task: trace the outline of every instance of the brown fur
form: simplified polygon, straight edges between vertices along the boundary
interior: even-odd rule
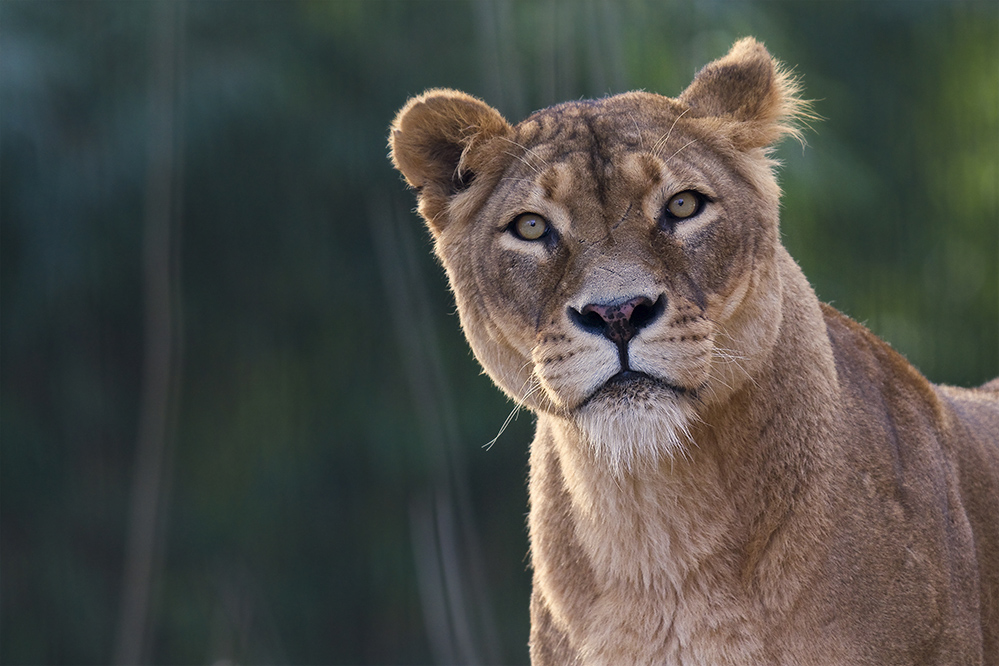
[[[932,385],[885,343],[819,300],[778,239],[778,198],[767,146],[794,130],[805,110],[794,83],[759,43],[746,38],[722,59],[705,67],[677,100],[638,92],[551,107],[513,127],[489,106],[463,93],[435,89],[408,102],[392,125],[392,161],[414,188],[452,285],[466,337],[486,371],[509,396],[538,413],[537,433],[531,451],[529,522],[534,572],[531,653],[536,664],[999,664],[999,382],[974,390]],[[623,349],[584,313],[629,311],[643,302],[641,325]],[[661,213],[670,197],[692,189],[708,197],[697,216],[669,221]],[[511,232],[510,221],[525,212],[543,216],[552,231],[540,240],[526,241]]]

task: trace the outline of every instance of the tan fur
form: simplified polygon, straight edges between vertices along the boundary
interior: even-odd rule
[[[434,90],[410,101],[396,117],[390,138],[394,163],[414,188],[455,294],[463,329],[479,361],[504,392],[539,415],[531,456],[529,521],[534,573],[531,652],[535,664],[999,664],[999,381],[974,391],[933,385],[873,334],[820,302],[778,238],[778,190],[767,148],[794,129],[806,112],[795,83],[758,42],[745,38],[725,57],[705,67],[677,100],[641,92],[551,107],[513,127],[488,105],[456,91]],[[618,306],[643,302],[642,326],[623,349],[581,317],[589,305]],[[669,198],[689,189],[708,197],[699,215],[672,224],[660,217]],[[509,227],[522,212],[542,215],[553,231],[538,241],[522,240]]]

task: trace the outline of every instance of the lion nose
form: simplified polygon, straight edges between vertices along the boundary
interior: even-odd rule
[[[587,304],[581,310],[569,309],[570,318],[580,327],[590,333],[601,334],[622,347],[635,337],[640,330],[652,323],[659,317],[665,308],[665,298],[661,295],[654,303],[649,297],[641,296],[620,303],[608,304]]]

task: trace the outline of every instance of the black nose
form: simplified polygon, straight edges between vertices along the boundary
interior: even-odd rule
[[[605,336],[623,349],[631,339],[633,339],[642,328],[652,323],[661,315],[665,308],[665,298],[661,294],[655,302],[644,296],[634,298],[621,303],[609,304],[587,304],[579,311],[569,307],[569,316],[579,326],[588,332]]]

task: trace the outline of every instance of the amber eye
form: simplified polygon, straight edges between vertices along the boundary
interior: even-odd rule
[[[666,213],[671,217],[677,219],[685,219],[696,215],[700,210],[702,206],[703,200],[700,194],[691,190],[687,190],[673,196],[666,204]]]
[[[523,240],[530,241],[538,240],[546,235],[549,230],[548,222],[541,216],[535,213],[524,213],[515,218],[510,227],[514,234]]]

